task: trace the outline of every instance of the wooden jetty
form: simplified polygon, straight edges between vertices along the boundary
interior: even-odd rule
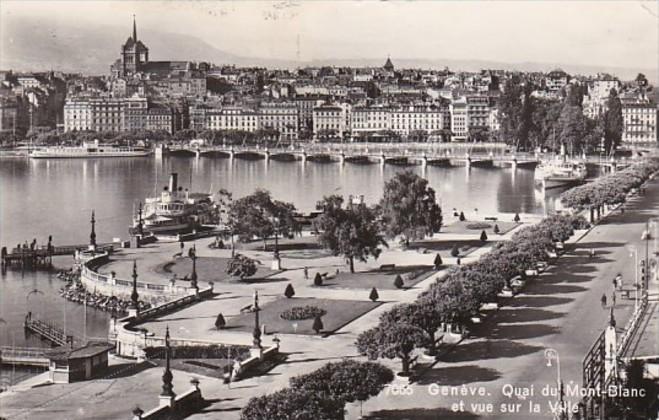
[[[49,366],[49,360],[45,353],[46,349],[40,348],[20,347],[0,346],[0,364],[22,366],[28,366],[48,368]]]
[[[13,248],[10,252],[4,246],[0,251],[1,261],[3,268],[12,265],[17,265],[23,268],[29,268],[50,267],[52,264],[52,257],[57,256],[74,255],[76,251],[89,249],[89,245],[76,245],[54,246],[50,245],[37,248],[32,246],[30,247],[25,246]],[[113,251],[114,244],[101,244],[96,247],[97,252]]]
[[[58,346],[69,346],[73,347],[74,341],[78,341],[74,335],[67,335],[64,330],[52,324],[37,319],[33,319],[28,315],[25,320],[24,327],[27,331],[38,335],[42,338]]]

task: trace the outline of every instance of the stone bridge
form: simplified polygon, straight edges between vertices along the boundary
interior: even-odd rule
[[[474,144],[463,143],[459,144],[447,143],[436,144],[428,143],[398,144],[307,144],[303,146],[277,147],[241,146],[218,145],[212,146],[196,146],[182,145],[169,147],[160,145],[156,150],[156,157],[167,154],[202,157],[216,157],[234,159],[268,160],[315,162],[331,162],[365,164],[369,163],[400,165],[443,166],[491,167],[536,168],[543,158],[550,160],[551,156],[526,152],[515,152],[507,145],[498,143]],[[631,164],[631,160],[623,159],[609,159],[598,156],[580,156],[580,160],[590,165],[599,166],[606,172],[614,172]]]
[[[306,145],[302,147],[271,148],[254,146],[204,146],[196,147],[182,146],[169,149],[161,147],[156,151],[156,156],[168,153],[176,155],[187,155],[199,157],[212,156],[228,158],[276,160],[311,162],[370,163],[402,165],[441,166],[456,166],[479,167],[506,166],[514,168],[534,168],[539,161],[538,157],[532,154],[511,153],[504,147],[481,147],[474,151],[464,147],[405,147],[405,145],[371,145],[367,146],[341,145]]]

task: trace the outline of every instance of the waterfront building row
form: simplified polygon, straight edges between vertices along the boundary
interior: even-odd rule
[[[181,112],[175,107],[162,104],[150,103],[144,97],[132,97],[128,98],[84,98],[67,100],[64,106],[64,131],[83,131],[88,130],[102,132],[118,132],[136,130],[162,130],[171,134],[183,128]]]

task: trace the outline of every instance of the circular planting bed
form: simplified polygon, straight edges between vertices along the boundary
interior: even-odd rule
[[[323,309],[313,306],[308,305],[301,307],[293,307],[282,312],[280,315],[281,319],[292,321],[297,320],[301,320],[312,319],[321,316],[325,315],[327,312]]]

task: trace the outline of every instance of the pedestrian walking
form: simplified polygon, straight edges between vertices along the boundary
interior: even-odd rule
[[[304,274],[304,277],[307,281],[309,278],[308,272],[308,268],[306,265],[303,270]]]
[[[616,303],[616,297],[615,288],[612,294],[611,301],[612,299],[612,306],[615,307]]]
[[[607,299],[605,294],[602,294],[601,299],[601,304],[602,308],[606,308],[607,303]]]
[[[620,273],[619,272],[614,280],[616,284],[615,284],[617,289],[620,290],[622,289],[622,277]]]
[[[595,257],[595,251],[592,247],[589,252],[589,256],[591,259]]]

